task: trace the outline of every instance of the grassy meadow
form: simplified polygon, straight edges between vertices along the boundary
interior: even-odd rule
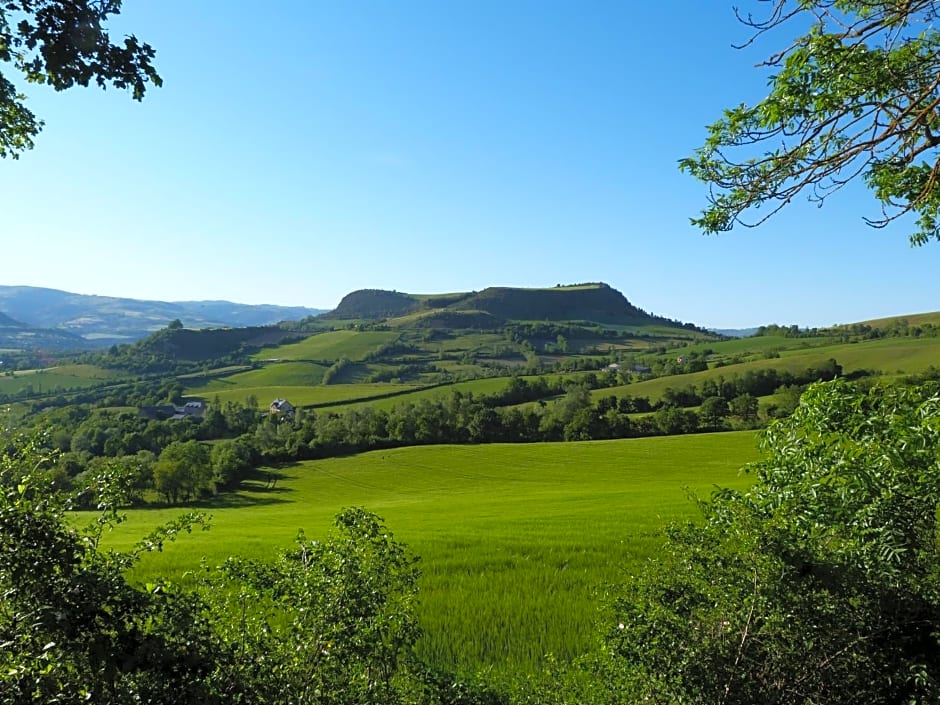
[[[564,660],[585,652],[590,643],[606,587],[641,569],[660,543],[662,527],[671,520],[695,517],[686,488],[705,496],[714,485],[742,487],[750,481],[738,469],[758,456],[754,432],[731,433],[561,444],[414,447],[297,464],[278,471],[282,476],[273,490],[254,482],[235,495],[221,497],[204,507],[212,516],[212,530],[188,535],[145,559],[133,577],[144,581],[152,574],[180,577],[203,559],[214,565],[233,553],[262,559],[289,545],[301,527],[310,538],[325,535],[339,509],[358,504],[384,517],[390,529],[422,559],[420,619],[426,632],[418,649],[429,664],[462,671],[490,669],[499,675],[532,671],[548,652]],[[180,514],[180,508],[129,511],[129,519],[106,538],[110,545],[125,548],[154,525]]]
[[[844,374],[865,370],[875,370],[887,376],[922,372],[932,365],[940,364],[940,338],[887,338],[848,344],[836,344],[781,350],[776,358],[755,359],[743,364],[712,367],[703,371],[677,375],[665,376],[621,386],[594,390],[591,395],[595,399],[612,395],[650,398],[654,402],[660,399],[667,388],[680,389],[693,385],[699,385],[706,380],[730,379],[736,375],[742,375],[751,370],[773,369],[795,373],[824,364],[830,357],[842,365]],[[748,350],[741,341],[728,341],[729,348],[741,352]],[[717,352],[725,343],[709,345]],[[751,342],[751,338],[741,340]]]
[[[30,387],[37,394],[43,394],[58,389],[67,390],[91,387],[118,376],[115,372],[94,365],[80,364],[69,364],[47,368],[16,371],[11,374],[0,376],[0,393],[9,394],[14,394]]]
[[[367,331],[345,329],[314,334],[301,341],[263,350],[252,357],[265,363],[257,369],[232,368],[230,373],[184,379],[187,397],[242,401],[253,394],[262,406],[281,396],[302,407],[359,407],[369,403],[386,410],[398,404],[446,395],[453,391],[489,395],[505,389],[507,377],[495,377],[478,360],[498,359],[505,374],[524,359],[499,333],[469,331],[423,332]],[[867,371],[889,378],[921,372],[940,361],[940,337],[896,337],[848,342],[827,334],[809,338],[767,336],[695,343],[685,347],[659,348],[658,359],[670,359],[710,349],[709,369],[699,372],[667,376],[593,391],[592,396],[646,396],[656,403],[667,388],[679,389],[708,380],[728,379],[751,370],[774,369],[796,373],[822,365],[832,357],[843,367],[844,374]],[[654,340],[629,339],[611,342],[598,340],[568,341],[573,347],[586,346],[593,350],[610,353],[640,353],[644,348],[652,350]],[[478,378],[454,382],[427,371],[399,380],[396,365],[424,362],[450,374]],[[410,352],[396,353],[384,361],[362,361],[380,347],[396,340],[413,347]],[[322,383],[328,366],[342,357],[356,362],[343,370],[326,385]],[[544,364],[563,361],[569,354],[540,355]],[[547,373],[551,379],[576,379],[577,373]],[[372,382],[386,373],[391,382]],[[925,314],[911,319],[932,319],[938,314]]]
[[[238,385],[230,386],[211,384],[188,390],[185,396],[208,399],[211,403],[216,397],[222,403],[230,401],[243,402],[250,396],[254,396],[260,407],[266,408],[275,398],[286,398],[295,406],[314,407],[335,405],[341,403],[363,401],[406,393],[411,390],[423,388],[419,385],[380,383],[364,383],[358,384],[324,385],[309,386],[297,385],[275,385],[248,386]]]
[[[308,386],[319,385],[327,368],[323,365],[311,362],[290,362],[270,363],[258,368],[245,371],[237,371],[226,376],[212,379],[205,383],[198,389],[204,393],[229,391],[234,388],[243,387],[256,388],[270,386]]]
[[[360,360],[380,346],[397,338],[399,333],[383,331],[372,331],[338,330],[315,334],[299,342],[282,345],[272,349],[264,349],[252,356],[254,361],[281,360],[306,360],[311,361],[334,360],[344,357],[354,360]]]

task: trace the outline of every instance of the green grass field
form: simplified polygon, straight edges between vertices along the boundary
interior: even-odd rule
[[[927,324],[940,325],[940,312],[926,312],[916,314],[902,315],[864,321],[862,323],[878,328],[887,328],[900,321],[905,321],[910,325],[918,325]]]
[[[456,337],[428,342],[425,346],[429,351],[442,350],[446,353],[451,353],[480,350],[491,351],[498,346],[506,347],[511,345],[504,336],[490,333],[468,333]]]
[[[119,375],[115,372],[91,365],[84,365],[74,364],[41,369],[17,371],[10,376],[4,375],[0,376],[0,393],[11,394],[17,393],[28,387],[32,387],[36,394],[50,392],[58,388],[65,389],[78,389],[93,386]]]
[[[737,355],[746,356],[760,355],[771,350],[805,349],[811,347],[820,347],[835,342],[835,338],[791,338],[767,335],[701,343],[685,347],[672,349],[671,354],[680,355],[707,350],[711,350],[716,357],[725,358]]]
[[[207,382],[200,380],[203,384],[193,390],[193,393],[208,394],[244,387],[255,388],[269,386],[313,386],[321,383],[326,367],[310,362],[280,362],[278,363],[269,363],[258,369],[237,372],[221,377],[214,378]]]
[[[265,349],[252,356],[254,361],[279,360],[303,360],[334,361],[344,357],[354,360],[361,360],[381,345],[394,340],[398,337],[398,333],[385,331],[369,331],[339,330],[315,334],[302,341]]]
[[[213,565],[233,553],[262,559],[289,545],[301,527],[310,538],[324,535],[339,509],[357,504],[383,515],[390,529],[422,559],[420,620],[426,632],[419,645],[421,655],[433,666],[463,670],[490,669],[499,675],[534,670],[547,652],[566,660],[588,650],[605,588],[642,567],[661,542],[661,530],[668,521],[696,516],[685,487],[706,495],[715,484],[742,487],[750,481],[737,470],[758,456],[753,432],[601,442],[559,444],[416,447],[299,464],[286,469],[275,490],[265,490],[260,484],[209,505],[213,529],[186,536],[160,554],[149,555],[133,577],[143,580],[155,573],[178,577],[205,558]],[[179,514],[179,509],[133,510],[108,538],[112,546],[125,547],[153,526]]]
[[[930,366],[940,364],[940,338],[886,338],[849,344],[834,345],[812,349],[812,353],[819,359],[834,357],[843,367],[845,372],[860,369],[871,369],[883,371],[887,374],[922,372]],[[781,359],[799,355],[799,351],[781,351]]]
[[[445,398],[456,392],[466,395],[471,394],[475,396],[494,395],[503,392],[509,385],[511,378],[503,376],[483,378],[430,387],[370,401],[351,401],[347,404],[337,405],[332,410],[339,412],[349,408],[356,408],[367,406],[387,411],[398,405],[409,403],[417,403],[425,399],[429,400]],[[544,377],[551,383],[577,382],[590,372],[549,374]],[[522,379],[530,382],[538,380],[538,376],[523,374]]]
[[[594,390],[591,395],[595,399],[611,395],[618,396],[648,397],[653,401],[660,399],[667,388],[680,389],[694,384],[698,386],[706,379],[717,380],[720,376],[729,379],[751,370],[774,369],[796,373],[811,367],[817,367],[833,357],[843,368],[843,373],[847,374],[857,370],[877,370],[889,375],[922,372],[932,365],[940,365],[940,338],[888,338],[851,344],[842,344],[780,351],[780,357],[755,360],[745,363],[714,368],[699,372],[661,377],[618,387]]]
[[[310,406],[333,405],[342,402],[352,402],[380,397],[419,388],[420,385],[377,383],[306,386],[287,385],[237,386],[230,387],[220,384],[212,383],[201,387],[188,390],[186,396],[204,398],[210,401],[217,397],[222,404],[228,401],[244,402],[247,397],[254,396],[260,406],[265,407],[276,398],[288,399],[295,407]]]

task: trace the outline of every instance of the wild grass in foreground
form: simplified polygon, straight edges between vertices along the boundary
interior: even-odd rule
[[[751,481],[738,470],[757,457],[755,434],[743,432],[586,443],[416,447],[298,464],[279,471],[283,477],[269,490],[260,483],[206,505],[213,517],[211,531],[184,537],[146,560],[135,577],[142,581],[159,574],[178,579],[204,559],[215,565],[230,555],[265,558],[288,546],[301,528],[312,538],[325,535],[334,515],[345,506],[362,506],[383,516],[395,536],[421,557],[420,620],[425,632],[418,651],[431,666],[461,671],[490,670],[492,675],[531,672],[549,652],[564,661],[588,650],[605,586],[622,581],[658,549],[664,524],[697,515],[685,488],[704,496],[716,485],[742,487]],[[137,509],[108,537],[111,545],[126,547],[154,525],[180,514],[180,509]]]

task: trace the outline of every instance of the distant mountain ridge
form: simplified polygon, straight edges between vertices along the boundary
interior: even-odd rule
[[[26,324],[15,320],[9,316],[1,312],[0,313],[0,330],[9,329],[18,329],[27,328]]]
[[[84,295],[49,288],[0,285],[0,329],[12,329],[11,320],[20,326],[19,344],[0,333],[0,346],[13,347],[85,348],[106,346],[138,340],[176,320],[191,328],[245,327],[269,325],[285,320],[296,320],[322,314],[324,310],[305,307],[239,304],[226,301],[195,301],[165,302],[116,297]],[[23,338],[23,327],[35,334]],[[36,329],[44,330],[43,336],[37,336]],[[40,337],[48,339],[40,345]]]
[[[631,304],[622,293],[603,282],[545,288],[489,287],[481,291],[431,295],[416,295],[393,291],[366,289],[352,292],[343,298],[336,309],[319,317],[323,319],[352,320],[408,319],[411,323],[430,327],[453,326],[460,321],[466,322],[466,327],[491,327],[506,321],[582,321],[618,325],[640,325],[654,323],[680,325],[676,322],[654,316]]]
[[[0,312],[0,349],[82,349],[89,346],[81,337],[69,332],[31,326]]]

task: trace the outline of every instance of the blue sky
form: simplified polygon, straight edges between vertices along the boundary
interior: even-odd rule
[[[822,325],[940,309],[940,245],[911,249],[903,225],[872,231],[861,219],[878,211],[862,187],[841,193],[822,208],[800,202],[760,228],[706,238],[688,224],[704,205],[705,187],[678,172],[677,161],[703,142],[706,126],[732,104],[759,100],[768,76],[753,67],[783,36],[742,51],[731,47],[748,36],[725,1],[643,3],[551,0],[345,1],[126,0],[113,34],[132,33],[153,45],[164,84],[138,105],[122,92],[81,89],[61,93],[26,85],[30,107],[47,123],[34,149],[17,161],[1,160],[0,284],[46,286],[84,293],[168,300],[214,299],[332,308],[348,291],[377,287],[417,293],[476,290],[493,285],[539,286],[604,280],[647,311],[712,327],[742,327],[772,322]]]

